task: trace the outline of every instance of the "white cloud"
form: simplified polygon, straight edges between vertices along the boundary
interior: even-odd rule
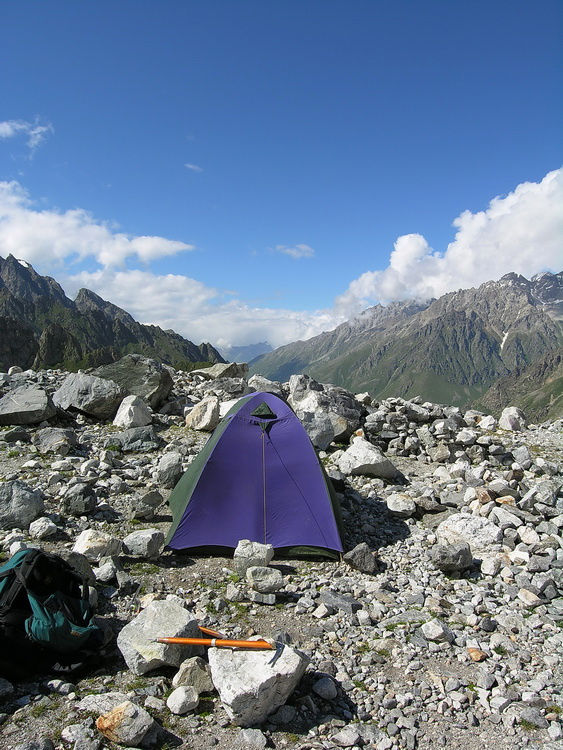
[[[344,320],[334,318],[332,311],[299,311],[252,307],[239,300],[225,301],[225,293],[182,275],[156,275],[149,271],[115,271],[111,269],[104,269],[93,273],[85,272],[70,276],[58,278],[68,295],[74,297],[79,288],[84,286],[126,310],[140,322],[158,325],[165,329],[172,329],[196,343],[210,341],[219,346],[252,343],[268,339],[275,347],[300,338],[308,338],[333,327]]]
[[[313,248],[306,244],[298,244],[293,246],[278,245],[274,247],[275,252],[285,254],[295,259],[310,258],[314,256],[315,252]]]
[[[93,258],[104,267],[122,265],[127,258],[135,257],[144,262],[194,249],[193,245],[156,236],[134,236],[116,231],[107,223],[96,220],[89,212],[79,208],[65,211],[47,210],[37,210],[20,184],[13,182],[0,182],[0,255],[5,256],[12,253],[34,264],[50,264],[63,261],[68,258]]]
[[[298,338],[307,338],[335,326],[341,319],[333,319],[331,311],[308,312],[252,307],[237,299],[233,291],[213,289],[196,280],[180,275],[157,275],[148,270],[127,270],[120,268],[127,258],[134,257],[147,263],[158,258],[193,249],[193,246],[161,237],[133,236],[118,232],[107,223],[96,220],[84,208],[61,211],[36,209],[22,185],[15,182],[0,182],[0,257],[10,253],[36,266],[51,268],[58,265],[55,276],[71,297],[82,285],[131,313],[138,321],[172,329],[198,343],[203,340],[225,345],[248,343],[267,339],[274,345],[282,345]],[[69,274],[69,266],[77,260],[95,259],[102,267],[99,271]]]
[[[45,140],[48,135],[53,133],[54,129],[51,123],[41,124],[37,118],[35,122],[31,122],[23,120],[8,120],[0,122],[0,139],[8,139],[23,136],[27,138],[26,142],[32,156],[39,145]]]
[[[132,256],[148,263],[154,259],[192,249],[190,245],[158,237],[137,237],[118,232],[107,223],[95,220],[86,210],[76,209],[63,212],[37,210],[19,183],[0,182],[0,255],[13,254],[41,267],[57,260],[68,275],[57,272],[56,277],[71,296],[83,285],[129,312],[139,321],[171,328],[194,342],[209,341],[219,346],[253,343],[266,340],[276,346],[311,337],[334,327],[374,302],[416,297],[427,298],[497,278],[512,270],[528,277],[544,269],[561,270],[563,227],[563,169],[548,173],[540,183],[523,183],[507,196],[494,198],[483,212],[464,211],[454,222],[456,236],[443,253],[434,251],[422,234],[411,234],[398,237],[385,270],[368,270],[352,282],[331,308],[313,311],[287,310],[252,306],[239,299],[234,292],[214,288],[182,275],[158,275],[149,270],[128,270],[117,267]],[[77,257],[96,259],[104,267],[94,272],[68,273],[68,261]],[[314,256],[314,251],[307,244],[292,247],[278,246],[274,249],[296,258]]]
[[[455,238],[443,253],[434,251],[423,236],[416,234],[402,235],[396,240],[387,268],[381,271],[368,271],[350,283],[345,293],[336,299],[336,309],[353,314],[376,301],[387,301],[411,298],[426,299],[439,296],[449,291],[475,286],[513,271],[530,278],[533,274],[545,270],[561,271],[563,255],[563,168],[548,173],[539,183],[529,182],[522,183],[506,196],[493,198],[486,210],[475,213],[465,210],[452,223],[457,230]]]
[[[203,168],[195,164],[191,163],[185,163],[184,166],[188,169],[195,172],[199,173],[203,172]]]

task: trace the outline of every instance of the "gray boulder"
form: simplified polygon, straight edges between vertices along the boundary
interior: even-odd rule
[[[139,676],[165,665],[179,667],[186,657],[193,655],[193,649],[184,646],[159,643],[154,640],[160,637],[201,637],[198,624],[191,614],[179,604],[171,600],[157,601],[152,602],[121,630],[117,639],[117,645],[122,654],[129,669]]]
[[[0,483],[0,529],[7,529],[16,528],[27,529],[31,522],[43,515],[44,507],[44,499],[41,491],[33,489],[20,480],[13,480]]]
[[[14,685],[5,679],[0,677],[0,699],[4,699],[9,696],[13,694],[15,690]]]
[[[29,533],[32,538],[41,539],[47,539],[56,536],[59,531],[58,527],[54,524],[52,520],[43,516],[32,522],[29,527]]]
[[[94,693],[86,695],[76,704],[77,710],[82,713],[93,713],[104,714],[109,712],[128,699],[126,694],[118,691],[112,691],[105,693]]]
[[[183,715],[197,708],[199,701],[199,696],[196,690],[191,686],[179,686],[173,690],[166,700],[166,704],[172,714]]]
[[[445,573],[461,572],[471,567],[473,558],[469,544],[464,542],[448,545],[437,545],[432,548],[430,554],[430,558],[434,566]]]
[[[236,748],[236,750],[265,750],[268,741],[267,738],[260,729],[254,728],[241,729]]]
[[[516,407],[506,407],[502,412],[501,416],[498,423],[499,428],[511,431],[523,431],[526,427],[526,419],[524,413]]]
[[[209,662],[213,681],[228,714],[236,725],[246,727],[260,724],[286,702],[304,674],[308,661],[306,655],[291,647],[285,645],[277,660],[272,664],[272,651],[235,651],[213,648],[209,648]]]
[[[139,427],[127,429],[122,432],[110,435],[106,440],[105,447],[107,448],[114,445],[124,452],[145,452],[158,449],[161,445],[161,440],[157,434],[153,426]]]
[[[151,490],[134,499],[131,509],[131,517],[136,518],[150,520],[154,518],[156,511],[163,501],[163,497],[158,490]]]
[[[163,532],[157,529],[143,529],[135,531],[126,536],[123,540],[124,551],[130,555],[140,557],[155,558],[160,554],[165,538]]]
[[[328,607],[332,609],[338,609],[348,614],[353,614],[361,608],[361,603],[356,600],[351,594],[342,594],[336,591],[324,587],[320,594],[320,601]]]
[[[455,513],[440,523],[436,530],[436,534],[440,543],[448,544],[468,543],[473,553],[488,554],[499,551],[503,535],[501,529],[487,518],[460,513]]]
[[[279,396],[283,395],[281,383],[277,381],[273,381],[259,374],[254,374],[248,380],[248,384],[258,392],[267,392],[274,393]]]
[[[245,378],[219,378],[203,384],[202,389],[207,396],[215,395],[221,401],[236,399],[253,392],[252,388],[248,384]]]
[[[274,556],[274,550],[272,545],[255,542],[248,540],[240,540],[234,552],[233,560],[235,569],[240,575],[246,575],[247,569],[253,566],[267,567]]]
[[[332,443],[335,438],[335,428],[333,422],[328,413],[320,411],[316,412],[300,411],[298,416],[310,439],[313,445],[320,450],[324,450]]]
[[[82,373],[70,373],[61,386],[53,395],[55,405],[65,410],[74,410],[102,420],[113,419],[120,403],[126,394],[118,384],[110,380]]]
[[[116,415],[113,421],[114,425],[127,429],[135,427],[143,427],[152,423],[153,412],[143,399],[135,395],[131,395],[124,398],[119,407]]]
[[[47,427],[36,432],[33,441],[40,453],[54,453],[64,456],[71,452],[78,444],[78,439],[76,434],[73,429],[53,428]]]
[[[283,577],[280,571],[274,568],[255,566],[251,566],[246,571],[246,579],[249,585],[256,591],[260,593],[274,593],[283,587]]]
[[[344,561],[359,571],[371,574],[375,572],[377,568],[377,561],[375,556],[367,544],[368,543],[363,542],[357,545],[343,556]]]
[[[56,414],[56,408],[48,394],[42,389],[35,386],[22,385],[11,390],[0,399],[0,425],[8,425],[37,424],[52,417]]]
[[[363,475],[377,477],[385,479],[392,479],[399,475],[399,471],[383,454],[377,447],[373,445],[363,438],[357,436],[353,441],[348,449],[341,454],[336,463],[338,468],[343,474],[352,475]]]
[[[289,388],[290,392],[288,401],[300,419],[307,413],[315,414],[324,413],[328,415],[332,423],[334,432],[334,440],[345,439],[360,427],[362,417],[365,413],[365,407],[357,401],[351,393],[342,388],[334,386],[325,386],[306,375],[292,375],[289,381]]]
[[[391,515],[398,518],[407,518],[412,516],[416,511],[417,507],[414,499],[405,493],[393,493],[386,498],[386,502],[389,513]]]
[[[176,452],[169,452],[164,454],[157,465],[156,476],[156,481],[158,485],[164,488],[172,489],[183,475],[182,462],[182,457],[180,453]]]
[[[73,551],[85,556],[89,562],[97,562],[102,558],[117,555],[121,552],[122,544],[121,540],[97,529],[86,529],[79,534],[76,539],[73,547]]]
[[[427,640],[435,642],[445,642],[452,643],[455,637],[454,634],[448,626],[436,617],[435,619],[425,623],[421,626],[422,633]]]
[[[20,441],[26,443],[31,442],[31,436],[30,432],[22,427],[14,427],[11,429],[7,430],[0,433],[0,441],[7,443],[14,443]]]
[[[196,374],[208,380],[227,378],[246,378],[248,371],[248,364],[244,363],[219,363],[210,367],[193,370],[191,374],[196,376]]]
[[[96,725],[99,732],[112,742],[130,747],[138,747],[154,725],[154,720],[147,711],[128,700],[126,700],[114,708],[108,713],[97,718]]]
[[[332,700],[336,698],[338,694],[338,689],[333,679],[329,676],[323,676],[316,681],[313,685],[312,688],[315,693],[324,700]]]
[[[204,399],[194,406],[185,418],[185,423],[188,428],[203,431],[213,431],[219,422],[220,414],[220,408],[219,399],[214,395]]]
[[[199,696],[200,693],[212,692],[214,688],[211,676],[211,671],[208,663],[202,657],[197,656],[186,659],[182,662],[177,672],[172,681],[173,687],[186,686],[190,686],[194,688]]]
[[[63,500],[63,507],[66,513],[72,516],[79,516],[86,515],[94,510],[97,506],[97,497],[92,487],[87,482],[78,482],[69,486],[64,495]]]
[[[157,410],[164,402],[172,390],[173,380],[168,370],[162,364],[155,360],[138,354],[130,354],[113,363],[101,367],[94,371],[97,376],[117,383],[125,393],[139,397],[145,401],[153,410]]]

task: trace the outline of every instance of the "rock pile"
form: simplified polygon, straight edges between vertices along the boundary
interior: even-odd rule
[[[36,675],[34,681],[14,685],[0,676],[0,747],[99,749],[111,742],[126,746],[159,747],[167,742],[189,748],[231,747],[308,749],[357,748],[534,748],[555,749],[562,741],[563,700],[561,695],[563,527],[563,423],[529,425],[519,410],[506,409],[499,420],[476,411],[392,397],[377,403],[299,375],[282,384],[248,376],[246,367],[222,365],[186,374],[135,357],[92,373],[13,371],[0,374],[0,539],[3,559],[26,546],[40,546],[61,554],[90,579],[99,614],[117,638],[110,658],[66,680],[55,674]],[[186,558],[161,549],[170,519],[165,498],[234,399],[259,388],[284,394],[302,420],[338,493],[343,516],[345,553],[342,562],[276,561],[272,549],[243,539],[233,558]],[[277,650],[252,652],[212,649],[205,653],[156,642],[158,636],[198,636],[200,624],[238,638],[270,636]]]

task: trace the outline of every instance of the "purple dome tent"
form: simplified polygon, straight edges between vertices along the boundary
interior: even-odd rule
[[[286,402],[272,393],[254,393],[242,398],[232,407],[174,489],[169,499],[173,520],[166,542],[168,547],[176,550],[203,547],[236,547],[241,538],[271,544],[275,548],[286,552],[324,554],[334,558],[342,549],[339,530],[339,508],[334,492],[307,434],[298,418]]]

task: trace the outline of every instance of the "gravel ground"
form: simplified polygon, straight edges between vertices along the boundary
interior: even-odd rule
[[[276,712],[252,740],[231,724],[216,693],[203,696],[195,712],[177,717],[161,702],[170,692],[174,668],[164,668],[140,677],[129,671],[118,649],[70,675],[39,675],[30,683],[0,684],[0,749],[49,750],[48,739],[57,748],[91,750],[115,746],[94,730],[94,717],[79,712],[78,703],[85,695],[120,690],[147,707],[161,728],[152,747],[198,749],[264,746],[297,750],[345,747],[428,749],[445,747],[468,750],[563,747],[560,721],[563,713],[561,662],[563,643],[561,599],[557,588],[563,563],[560,498],[548,516],[530,515],[519,528],[505,526],[498,570],[486,576],[479,567],[480,554],[468,570],[446,574],[434,566],[431,555],[439,541],[439,525],[454,513],[485,517],[471,509],[472,496],[467,494],[469,476],[443,475],[444,464],[389,452],[389,456],[406,478],[401,486],[373,478],[348,476],[339,486],[345,526],[345,549],[365,541],[378,557],[375,573],[361,572],[343,561],[273,560],[285,580],[273,606],[249,602],[247,584],[234,573],[232,558],[187,556],[165,552],[156,560],[120,556],[124,574],[119,582],[97,583],[99,615],[116,633],[152,599],[179,595],[201,623],[235,637],[290,635],[290,642],[310,657],[308,670],[284,711]],[[37,542],[25,531],[0,532],[4,557],[15,543],[31,543],[53,551],[71,548],[80,530],[96,526],[122,539],[129,533],[145,526],[166,531],[170,522],[165,503],[150,522],[132,518],[131,509],[146,487],[163,450],[123,455],[104,473],[97,466],[98,513],[92,516],[61,516],[60,482],[52,476],[63,473],[63,485],[80,474],[80,467],[93,456],[104,461],[103,443],[116,429],[84,418],[75,425],[81,445],[69,467],[60,469],[61,456],[38,454],[29,443],[17,443],[0,451],[0,478],[17,478],[46,492],[46,515],[57,521],[58,536]],[[518,482],[547,481],[561,483],[563,433],[557,424],[501,435],[506,452],[526,445],[535,460],[549,462],[544,474],[528,470]],[[167,452],[179,450],[188,464],[207,438],[174,423],[161,433]],[[424,486],[444,502],[435,512],[391,513],[386,500],[395,492],[419,499]],[[324,592],[353,599],[352,611],[323,604]],[[424,625],[437,619],[445,637],[430,638]],[[320,690],[319,682],[328,677],[336,689],[332,696]],[[536,571],[529,561],[549,559],[547,569]],[[521,598],[523,589],[537,596],[533,606]],[[468,649],[482,651],[482,661],[474,661]],[[80,725],[80,740],[67,728]]]

